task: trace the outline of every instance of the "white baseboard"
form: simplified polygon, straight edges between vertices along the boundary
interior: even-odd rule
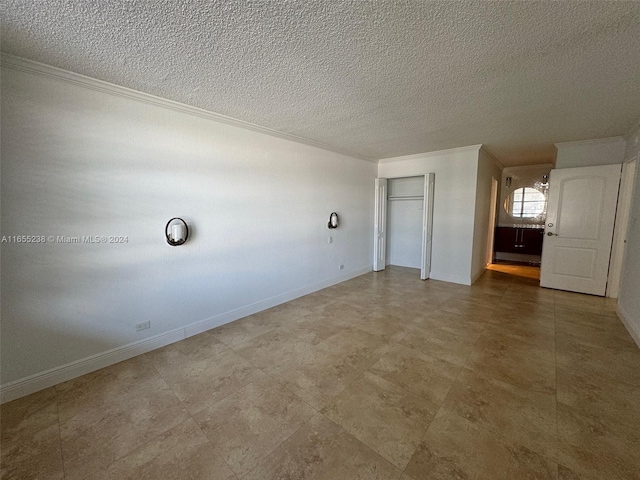
[[[5,384],[0,386],[0,403],[4,403],[39,391],[69,380],[148,352],[225,324],[331,286],[348,280],[372,271],[372,265],[360,269],[258,302],[196,322],[186,326],[148,338],[115,348]]]
[[[227,312],[209,318],[189,325],[184,328],[186,337],[192,336],[264,310],[331,286],[348,280],[372,271],[373,267],[371,264],[370,266],[350,272],[334,278],[320,282],[258,302]]]
[[[0,403],[4,403],[36,392],[83,375],[117,363],[184,339],[184,328],[180,328],[122,346],[118,347],[29,376],[0,386]]]
[[[618,303],[616,310],[617,314],[635,342],[640,349],[640,325],[633,321],[624,308]]]

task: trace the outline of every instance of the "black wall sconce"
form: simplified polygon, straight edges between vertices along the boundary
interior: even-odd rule
[[[332,212],[329,219],[328,226],[329,229],[334,229],[338,227],[339,223],[338,215],[336,212]]]
[[[512,183],[512,177],[506,177],[506,187],[510,187]]]
[[[165,233],[166,239],[168,244],[172,246],[178,246],[183,244],[187,241],[189,233],[188,227],[186,223],[182,218],[174,217],[167,223],[165,229]]]
[[[549,176],[550,175],[546,174],[542,176],[542,183],[543,185],[547,185],[548,184]]]

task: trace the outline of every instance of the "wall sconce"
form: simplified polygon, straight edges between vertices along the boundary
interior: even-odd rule
[[[546,174],[542,176],[542,183],[543,185],[547,185],[548,184],[549,176],[550,175]]]
[[[188,238],[189,232],[188,226],[184,220],[180,218],[174,217],[166,224],[165,231],[166,239],[168,244],[172,246],[178,246],[184,244]]]
[[[339,222],[338,218],[338,214],[336,212],[332,212],[329,219],[328,226],[329,229],[334,229],[338,227]]]
[[[509,187],[511,186],[512,182],[512,177],[506,177],[506,186]]]

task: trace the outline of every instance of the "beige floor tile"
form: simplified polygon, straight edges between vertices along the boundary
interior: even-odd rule
[[[376,311],[371,314],[364,317],[359,321],[353,325],[353,327],[373,334],[378,335],[386,341],[395,342],[402,338],[415,327],[416,322],[415,317],[409,318],[396,315],[386,314],[379,311]]]
[[[56,423],[51,426],[34,430],[30,429],[22,431],[22,435],[13,435],[11,439],[5,438],[1,441],[0,452],[0,477],[4,480],[44,479],[51,480],[64,479],[59,425]]]
[[[61,423],[60,429],[65,472],[68,479],[85,478],[92,473],[111,464],[116,460],[187,419],[188,416],[180,401],[161,379],[134,389],[97,407],[88,409]]]
[[[385,380],[370,373],[365,373],[362,377],[351,385],[321,412],[401,470],[405,467],[439,407],[437,404],[416,396]]]
[[[560,464],[558,466],[558,480],[580,480],[584,477],[582,477],[577,474],[572,470]]]
[[[254,338],[234,348],[237,353],[255,365],[262,368],[267,367],[273,367],[290,361],[294,361],[299,358],[313,346],[311,344],[292,334],[280,329],[276,329]]]
[[[539,347],[531,345],[530,341],[515,335],[497,335],[490,330],[487,335],[483,334],[469,355],[465,367],[473,371],[499,380],[520,388],[543,393],[555,394],[556,388],[555,363],[555,356],[550,346]]]
[[[243,357],[232,351],[225,351],[213,357],[157,366],[162,377],[191,414],[195,414],[204,408],[215,403],[265,374],[256,366]]]
[[[317,348],[325,351],[337,356],[347,357],[370,353],[380,355],[388,349],[389,343],[384,336],[373,332],[364,331],[360,329],[349,327],[330,337],[317,345]]]
[[[523,337],[544,338],[554,342],[556,331],[556,322],[553,314],[549,315],[541,315],[527,312],[526,308],[514,310],[505,309],[505,310],[499,308],[495,312],[488,320],[488,326],[496,326],[502,329],[506,332],[515,334]]]
[[[581,414],[576,409],[558,403],[558,430],[559,444],[558,461],[577,474],[581,479],[594,480],[598,479],[617,480],[637,480],[640,469],[640,455],[638,455],[638,445],[640,445],[640,430],[637,425],[631,425],[609,421],[603,422]]]
[[[453,331],[442,328],[424,328],[418,327],[411,331],[399,341],[400,343],[414,349],[431,356],[462,366],[465,362],[480,334],[472,331]]]
[[[512,346],[519,350],[531,350],[531,354],[535,353],[543,360],[554,361],[555,353],[555,333],[552,325],[549,332],[528,330],[524,328],[513,328],[507,325],[499,325],[492,323],[488,323],[482,334],[477,346],[487,346],[500,349]]]
[[[617,317],[613,318],[609,316],[600,315],[592,321],[585,322],[582,315],[578,320],[570,316],[563,315],[556,318],[556,330],[557,334],[570,336],[583,343],[598,347],[609,348],[636,349],[638,348],[634,341],[622,323]]]
[[[43,478],[52,479],[63,478],[63,473],[60,432],[58,422],[58,414],[55,388],[50,388],[4,404],[0,408],[0,478],[5,479]]]
[[[368,368],[381,358],[389,347],[386,343],[378,343],[379,337],[353,330],[348,330],[343,337],[342,333],[336,338],[329,339],[315,347],[300,359],[268,370],[269,374],[275,377],[300,397],[316,409],[320,410],[355,380]],[[350,339],[355,342],[350,346]]]
[[[492,433],[499,439],[508,444],[519,444],[550,459],[555,459],[557,448],[556,396],[524,390],[490,378],[481,376],[464,368],[444,401],[443,408],[456,414]]]
[[[497,306],[496,310],[499,311],[503,310],[514,314],[518,313],[523,314],[532,314],[538,316],[543,316],[552,317],[555,313],[555,302],[552,290],[550,296],[543,296],[544,290],[537,288],[531,292],[526,292],[516,289],[509,289],[503,296]]]
[[[574,369],[559,365],[557,369],[557,398],[559,402],[564,404],[584,415],[605,423],[610,420],[631,425],[640,430],[640,387],[616,381],[608,377],[578,372]]]
[[[305,316],[312,312],[310,309],[305,307],[287,302],[257,313],[250,316],[255,323],[278,327],[289,322]]]
[[[371,308],[363,308],[363,306],[356,303],[348,303],[340,299],[330,303],[316,307],[312,312],[327,317],[335,317],[349,324],[358,321],[362,316],[370,313]]]
[[[159,370],[163,371],[174,366],[188,364],[189,362],[209,359],[230,350],[227,346],[217,340],[214,334],[215,330],[210,330],[158,349],[146,354],[147,359]]]
[[[328,338],[338,333],[353,323],[336,315],[324,315],[316,313],[311,314],[283,325],[278,330],[289,333],[313,345],[317,345]]]
[[[293,307],[305,309],[313,312],[316,307],[322,307],[326,305],[335,301],[330,296],[326,294],[325,290],[321,290],[301,297],[299,297],[287,303]]]
[[[547,311],[555,305],[555,291],[550,289],[545,289],[538,286],[520,285],[511,285],[507,290],[504,295],[501,302],[528,302],[532,306],[538,306],[539,311]]]
[[[539,288],[537,280],[489,270],[472,286],[420,280],[416,269],[389,266],[385,271],[363,275],[119,364],[94,372],[0,407],[0,477],[10,479],[49,478],[167,478],[246,478],[331,479],[443,479],[508,480],[533,479],[638,480],[640,433],[640,352],[615,313],[615,300]],[[421,441],[416,440],[437,407],[441,406]],[[209,437],[189,418],[188,411],[199,421]],[[344,428],[316,412],[322,409]]]
[[[244,480],[274,480],[278,479],[305,480],[334,480],[338,479],[361,480],[396,480],[402,473],[384,459],[322,415],[317,414],[299,429],[246,476]]]
[[[96,408],[115,399],[131,390],[146,385],[150,385],[160,380],[160,376],[152,363],[144,355],[133,358],[63,383],[56,386],[58,407],[60,420],[63,422],[82,412]]]
[[[436,310],[418,321],[416,325],[424,329],[439,328],[456,333],[467,335],[476,340],[486,327],[488,322],[484,319],[479,319],[469,315],[461,315],[448,312],[441,310]]]
[[[405,470],[404,480],[454,480],[463,479],[486,480],[549,480],[557,478],[557,465],[546,458],[518,444],[508,444],[497,440],[495,436],[476,425],[446,410],[440,410]]]
[[[219,342],[229,347],[236,347],[245,342],[251,339],[275,329],[281,326],[282,322],[268,322],[259,317],[256,317],[252,315],[226,324],[211,330],[213,337]]]
[[[461,315],[466,315],[479,320],[485,320],[492,316],[497,305],[491,306],[483,306],[469,300],[464,300],[459,297],[453,297],[438,307],[440,310]]]
[[[482,288],[472,286],[469,292],[451,298],[449,303],[459,301],[462,303],[474,305],[481,307],[481,311],[485,311],[485,309],[494,310],[502,299],[504,293],[498,293],[500,294],[493,293],[487,288],[482,289]]]
[[[17,442],[27,440],[37,432],[58,424],[58,414],[55,388],[52,387],[19,399],[0,405],[0,439],[4,448],[13,441]]]
[[[169,480],[236,480],[236,477],[197,426],[192,420],[188,419],[169,430],[159,435],[140,447],[118,460],[102,471],[92,474],[91,478],[98,480],[109,480],[113,479],[126,480],[154,480],[158,479]]]
[[[616,300],[610,298],[593,296],[589,295],[584,295],[577,293],[562,291],[555,291],[555,299],[556,313],[560,310],[570,310],[594,313],[612,312],[615,311]]]
[[[309,406],[280,384],[265,376],[246,386],[228,397],[198,413],[194,418],[233,471],[241,477],[255,467],[258,462],[277,447],[315,414],[315,410]]]
[[[442,403],[461,369],[460,366],[435,357],[430,356],[400,344],[394,344],[380,360],[370,367],[369,371],[382,378],[393,383],[414,394],[438,405]]]
[[[573,336],[559,333],[556,338],[556,362],[566,368],[572,369],[575,373],[583,375],[592,375],[600,377],[606,377],[619,382],[640,386],[640,349],[632,347],[624,348],[599,347],[591,344],[582,342]]]

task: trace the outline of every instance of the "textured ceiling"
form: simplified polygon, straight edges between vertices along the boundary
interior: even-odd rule
[[[253,1],[241,0],[191,1],[4,0],[0,8],[2,51],[322,143],[364,157],[376,159],[483,143],[506,165],[543,163],[554,159],[553,143],[622,135],[640,114],[640,2],[564,2],[487,1],[441,2],[380,0]]]

